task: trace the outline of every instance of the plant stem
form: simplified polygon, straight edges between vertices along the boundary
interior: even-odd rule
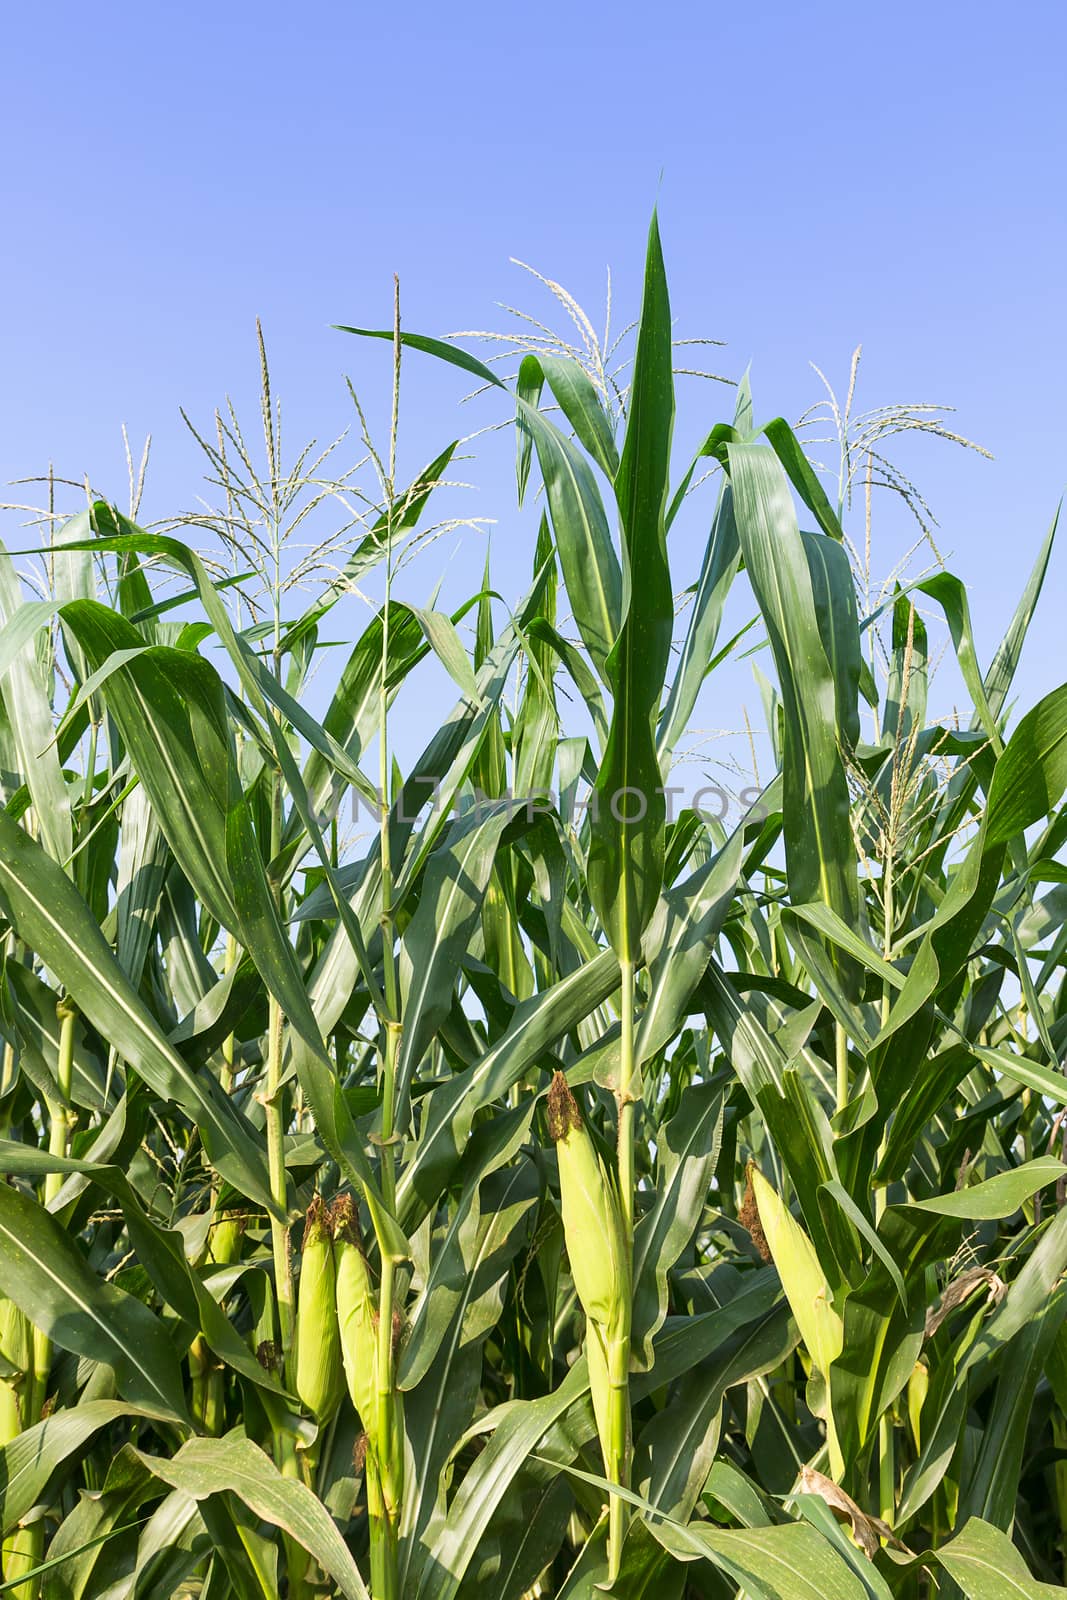
[[[634,1130],[635,1104],[633,1096],[634,1050],[634,1013],[635,970],[633,960],[620,961],[621,983],[621,1028],[618,1099],[619,1113],[618,1144],[618,1164],[620,1201],[627,1240],[632,1243],[635,1181],[634,1160]]]
[[[883,958],[887,963],[891,960],[893,951],[894,907],[894,879],[892,846],[888,845],[883,860]],[[880,1006],[880,1021],[883,1029],[888,1020],[891,1006],[891,993],[888,983],[883,985]],[[884,1184],[878,1184],[874,1190],[875,1224],[880,1221],[885,1209],[886,1197]],[[878,1151],[879,1163],[885,1148],[884,1136]]]
[[[220,1079],[222,1089],[227,1096],[232,1093],[234,1082],[234,1070],[236,1038],[232,1031],[224,1041],[222,1047],[222,1057],[223,1063]],[[236,964],[237,942],[232,932],[227,933],[224,967],[224,973],[228,975]]]
[[[268,1049],[266,1091],[264,1097],[269,1179],[272,1197],[281,1215],[271,1215],[271,1237],[280,1345],[288,1381],[292,1381],[291,1367],[293,1356],[294,1303],[286,1169],[284,1152],[285,1124],[283,1105],[284,1089],[282,1083],[284,1037],[284,1015],[273,993],[268,1000]],[[273,773],[271,808],[271,859],[280,850],[282,829],[282,799],[280,773]],[[276,676],[280,671],[279,654],[276,647],[275,660]]]
[[[892,1527],[895,1519],[895,1465],[892,1421],[887,1413],[879,1418],[878,1445],[879,1481],[879,1508],[881,1518]],[[883,871],[883,957],[888,962],[892,957],[894,920],[894,880],[892,847],[885,853]],[[879,1184],[874,1191],[876,1225],[881,1221],[886,1205],[886,1190],[884,1184]],[[891,1003],[890,987],[884,984],[881,998],[880,1020],[883,1028],[888,1020]],[[885,1149],[884,1136],[878,1150],[879,1164]]]
[[[267,1079],[265,1101],[269,1180],[272,1197],[283,1216],[271,1216],[271,1236],[281,1350],[287,1368],[291,1360],[294,1315],[290,1231],[286,1215],[288,1203],[284,1151],[284,1117],[281,1103],[283,1092],[281,1085],[284,1018],[279,1004],[272,996],[269,1003]]]
[[[399,280],[394,277],[394,369],[388,467],[385,477],[385,586],[379,690],[379,756],[381,899],[380,921],[384,982],[384,1014],[379,1019],[383,1034],[381,1093],[380,1185],[387,1212],[394,1212],[396,1195],[395,1139],[396,1076],[402,1021],[393,894],[394,885],[390,830],[390,772],[388,726],[388,673],[393,555],[393,523],[401,357]],[[379,1237],[381,1268],[377,1354],[375,1467],[380,1491],[380,1515],[370,1517],[373,1600],[395,1600],[398,1595],[397,1539],[403,1486],[403,1439],[395,1381],[393,1328],[397,1265],[383,1238]]]
[[[850,1087],[849,1083],[848,1044],[846,1031],[840,1022],[835,1022],[836,1075],[836,1111],[841,1112],[848,1103]]]
[[[45,1102],[49,1118],[49,1154],[65,1158],[68,1154],[72,1120],[69,1108],[72,1083],[76,1012],[68,998],[57,1001],[56,1013],[60,1026],[56,1078],[59,1100]],[[33,1336],[33,1374],[27,1380],[27,1418],[34,1423],[41,1418],[47,1395],[52,1356],[52,1341],[35,1326]],[[47,1173],[44,1182],[44,1202],[49,1207],[63,1187],[64,1175],[60,1172]]]
[[[630,1315],[628,1309],[625,1318],[626,1327],[623,1335],[610,1341],[608,1347],[610,1448],[608,1466],[610,1476],[622,1487],[629,1487],[630,1422],[629,1389],[630,1342],[629,1331]],[[611,1586],[618,1579],[629,1519],[629,1506],[621,1496],[612,1494],[609,1501],[608,1581]]]
[[[635,1176],[634,1020],[635,986],[635,965],[632,959],[620,960],[621,988],[621,1027],[618,1096],[618,1179],[624,1250],[627,1270],[618,1327],[613,1329],[608,1349],[610,1395],[608,1473],[623,1487],[629,1487],[630,1423],[629,1390],[630,1338],[632,1311],[632,1263],[636,1181]],[[613,1584],[619,1575],[628,1519],[628,1504],[619,1496],[612,1495],[609,1506],[609,1584]]]
[[[892,1526],[895,1520],[895,1483],[894,1442],[891,1417],[886,1412],[879,1420],[878,1447],[879,1469],[879,1514],[883,1521]]]

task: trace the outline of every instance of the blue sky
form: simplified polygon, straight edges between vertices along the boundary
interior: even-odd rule
[[[242,4],[72,6],[12,8],[4,26],[3,171],[5,246],[0,264],[0,348],[4,388],[0,475],[6,480],[55,465],[121,498],[125,479],[119,425],[154,438],[145,516],[192,504],[201,468],[176,408],[204,423],[227,392],[255,419],[254,316],[262,316],[290,435],[332,435],[351,420],[341,375],[349,372],[381,421],[388,354],[330,331],[332,322],[385,322],[394,270],[400,273],[406,326],[433,333],[502,324],[499,299],[542,313],[550,303],[508,260],[515,256],[560,279],[598,313],[610,263],[619,313],[634,306],[649,210],[658,200],[679,335],[726,339],[714,363],[736,377],[750,361],[759,414],[795,417],[821,394],[810,360],[844,388],[851,348],[864,342],[860,405],[927,399],[956,405],[955,425],[995,453],[993,463],[938,442],[918,439],[900,453],[939,518],[939,542],[970,587],[981,655],[988,662],[1067,478],[1063,67],[1067,16],[1062,5],[766,4],[760,7],[607,4]],[[509,440],[481,438],[449,510],[492,519],[497,586],[517,596],[532,555],[532,521],[514,512]],[[403,461],[414,468],[450,437],[501,418],[488,400],[457,412],[458,376],[412,361],[405,371]],[[1054,562],[1019,683],[1027,704],[1062,678],[1066,554]],[[485,540],[473,533],[434,545],[418,574],[424,596],[442,572],[450,595],[471,592],[480,574]],[[689,380],[681,392],[677,439],[684,446],[732,409],[729,391]],[[876,517],[876,566],[887,571],[912,536],[889,504]],[[707,522],[699,512],[676,546],[678,588],[693,577]],[[740,698],[759,699],[732,674],[708,724],[736,723]]]

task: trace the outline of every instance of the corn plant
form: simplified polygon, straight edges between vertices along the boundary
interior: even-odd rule
[[[1051,1595],[1067,1573],[1067,1109],[1063,845],[1067,832],[1067,685],[1022,711],[1011,688],[1054,545],[1050,530],[992,662],[981,666],[964,585],[940,564],[872,599],[847,483],[832,501],[792,426],[756,420],[747,381],[681,464],[674,448],[674,338],[658,226],[653,221],[629,373],[545,332],[506,380],[458,343],[408,334],[393,306],[390,435],[379,449],[356,402],[370,488],[306,451],[285,467],[264,357],[264,470],[230,410],[198,435],[209,456],[214,502],[153,532],[100,497],[66,523],[48,513],[44,595],[30,599],[9,553],[0,554],[0,905],[4,920],[0,1112],[0,1507],[4,1588],[24,1600],[535,1597],[874,1597]],[[460,368],[492,425],[516,419],[518,503],[534,508],[528,592],[506,613],[487,573],[455,612],[415,601],[406,556],[431,541],[455,442],[408,483],[398,473],[402,389],[425,356]],[[756,606],[778,769],[730,827],[698,805],[668,806],[671,772],[701,697],[714,692],[725,606],[736,583]],[[928,713],[931,614],[942,615],[973,710],[948,724]],[[405,775],[394,760],[396,717],[416,718],[427,673],[449,674],[458,697]],[[378,584],[381,606],[357,631],[348,595]],[[285,535],[335,511],[308,557]],[[346,845],[344,819],[356,802],[371,826]],[[683,528],[696,529],[703,554],[687,569]]]

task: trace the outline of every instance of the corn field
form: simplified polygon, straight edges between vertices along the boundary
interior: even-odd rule
[[[652,224],[631,364],[622,372],[570,301],[577,346],[538,333],[489,355],[392,328],[343,332],[386,341],[393,363],[391,427],[380,448],[359,410],[372,491],[308,450],[287,467],[264,360],[263,471],[232,410],[200,431],[214,502],[149,530],[108,498],[18,521],[0,552],[0,1034],[0,1592],[24,1600],[368,1600],[730,1600],[1001,1600],[1067,1594],[1067,871],[1067,684],[1021,706],[1012,685],[1054,545],[1038,531],[992,659],[979,659],[964,584],[940,562],[871,596],[862,527],[873,483],[924,506],[882,453],[878,425],[842,434],[836,496],[789,423],[758,423],[746,381],[691,455],[673,446],[676,353],[658,227]],[[401,384],[450,362],[486,427],[515,423],[517,497],[532,530],[527,593],[505,607],[487,572],[458,610],[412,599],[408,565],[449,523],[435,511],[457,467],[454,442],[410,482],[397,474]],[[757,648],[773,758],[732,819],[668,803],[671,773],[717,668]],[[427,672],[451,678],[455,702],[404,772],[395,753]],[[934,627],[943,628],[970,705],[950,719],[928,716]],[[290,537],[335,506],[344,528],[318,547]],[[740,593],[753,620],[727,641],[723,615]],[[371,615],[351,603],[370,584],[384,596]],[[354,802],[369,826],[348,837]]]

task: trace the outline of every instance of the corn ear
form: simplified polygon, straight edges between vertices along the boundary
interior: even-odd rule
[[[33,1330],[28,1318],[10,1299],[0,1296],[0,1356],[5,1366],[5,1375],[0,1381],[0,1446],[6,1445],[22,1431],[27,1419],[24,1414],[26,1393],[32,1386],[33,1362]]]
[[[13,1384],[5,1380],[0,1380],[0,1447],[4,1447],[20,1434],[22,1430],[21,1408],[18,1394]]]
[[[352,1402],[369,1437],[375,1432],[376,1422],[377,1368],[377,1303],[363,1246],[354,1204],[349,1196],[342,1196],[335,1205],[332,1219],[336,1268],[336,1301],[343,1366]]]
[[[909,1379],[907,1389],[907,1407],[909,1423],[916,1450],[921,1450],[920,1421],[921,1412],[929,1387],[930,1378],[928,1366],[921,1359],[916,1364]]]
[[[757,1169],[752,1166],[750,1173],[753,1191],[766,1244],[780,1277],[783,1289],[811,1359],[824,1380],[828,1380],[829,1367],[841,1352],[844,1340],[843,1321],[831,1303],[831,1292],[811,1241],[777,1193]]]
[[[18,1306],[7,1297],[0,1297],[0,1358],[23,1375],[32,1369],[33,1330],[29,1320]]]
[[[198,1334],[190,1347],[189,1358],[191,1380],[190,1412],[197,1425],[208,1435],[216,1437],[223,1433],[225,1417],[225,1373],[202,1334]]]
[[[19,1526],[11,1532],[2,1545],[2,1567],[5,1584],[15,1585],[8,1592],[9,1600],[37,1600],[41,1593],[41,1578],[36,1572],[43,1558],[45,1525],[40,1519],[27,1525]]]
[[[247,1221],[246,1215],[239,1211],[230,1211],[219,1216],[211,1228],[207,1251],[207,1262],[216,1265],[228,1265],[239,1260]]]
[[[329,1421],[339,1406],[343,1386],[340,1340],[336,1304],[334,1251],[329,1212],[320,1197],[316,1197],[308,1211],[303,1244],[295,1334],[294,1380],[297,1393],[303,1403],[321,1424]]]
[[[577,1104],[562,1073],[556,1071],[548,1094],[547,1117],[549,1132],[556,1146],[564,1233],[575,1291],[586,1315],[609,1334],[628,1325],[630,1295],[629,1272],[615,1187],[596,1151]]]

